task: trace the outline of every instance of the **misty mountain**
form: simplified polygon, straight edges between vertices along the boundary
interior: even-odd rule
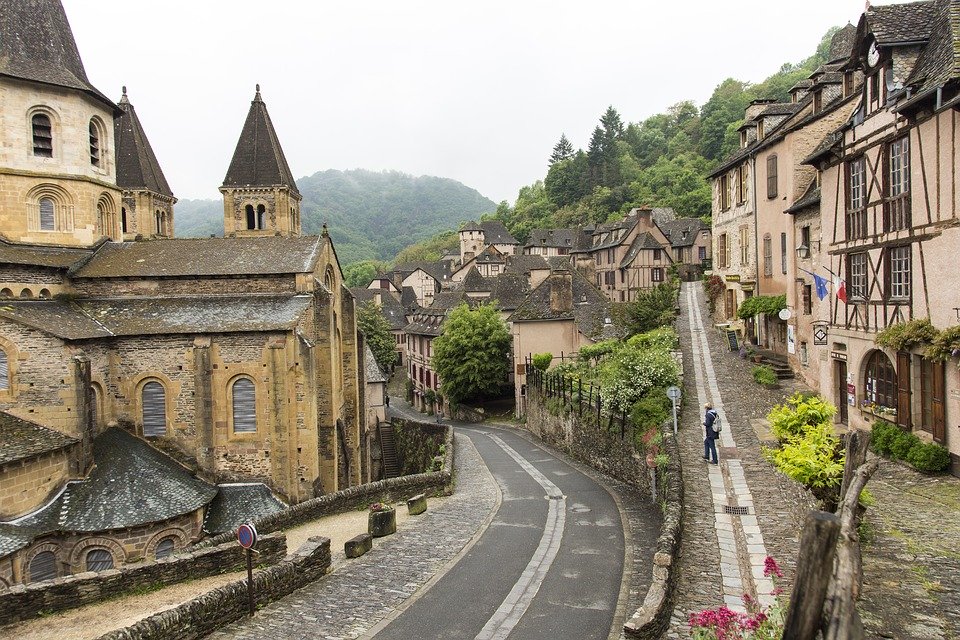
[[[296,180],[303,198],[301,209],[304,234],[318,234],[326,221],[340,260],[344,265],[363,260],[390,261],[402,248],[433,236],[438,232],[457,228],[461,222],[495,211],[497,205],[473,189],[451,179],[427,176],[415,177],[398,172],[376,172],[359,169],[349,171],[327,170]],[[201,237],[223,234],[223,209],[221,200],[185,200],[178,201],[175,207],[175,229],[177,237]]]

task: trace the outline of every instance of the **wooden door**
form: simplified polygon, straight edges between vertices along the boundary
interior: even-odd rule
[[[898,352],[897,357],[897,424],[904,428],[909,430],[911,427],[911,416],[912,412],[911,401],[911,376],[910,361],[911,357],[909,353],[902,352]]]
[[[848,424],[848,398],[847,375],[847,362],[836,360],[836,374],[835,381],[837,392],[837,405],[839,409],[839,418],[841,423]]]
[[[736,312],[735,291],[731,289],[727,289],[725,293],[725,317],[729,319],[734,317]]]
[[[932,388],[933,426],[933,440],[940,444],[945,444],[945,367],[943,362],[938,362],[933,364]]]

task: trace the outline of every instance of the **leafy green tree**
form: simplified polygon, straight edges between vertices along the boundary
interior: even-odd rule
[[[556,163],[562,161],[572,158],[574,154],[573,146],[563,133],[560,140],[554,147],[550,159],[551,166]]]
[[[436,235],[430,239],[408,246],[398,253],[394,260],[394,264],[400,264],[408,262],[423,261],[431,262],[439,260],[445,252],[459,250],[459,234],[455,231],[447,231]]]
[[[639,292],[635,301],[626,305],[626,325],[630,335],[648,332],[658,328],[671,325],[676,315],[676,301],[677,288],[671,283],[662,283],[652,289]]]
[[[348,287],[365,287],[379,274],[386,272],[388,269],[386,264],[378,261],[370,260],[366,260],[345,266],[343,270],[344,274],[344,278]]]
[[[372,302],[368,302],[359,306],[357,310],[357,323],[379,366],[385,372],[389,372],[396,361],[395,340],[391,332],[390,326],[383,316],[379,305]]]
[[[455,404],[469,400],[485,398],[497,395],[508,380],[509,366],[508,354],[511,347],[512,337],[494,305],[482,305],[472,310],[463,303],[452,311],[443,326],[443,334],[434,340],[432,364],[442,383],[443,394]]]

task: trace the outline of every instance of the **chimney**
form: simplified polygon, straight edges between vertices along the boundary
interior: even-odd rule
[[[78,476],[83,476],[92,465],[93,461],[93,441],[96,435],[94,420],[94,392],[91,385],[91,366],[89,358],[82,354],[73,357],[77,430],[81,442],[80,446],[79,457],[76,461],[75,472]]]
[[[778,102],[773,99],[758,99],[750,102],[750,104],[746,107],[744,121],[749,122],[755,118],[771,104]]]
[[[380,292],[376,291],[373,296],[373,299],[376,305],[381,306],[382,306],[382,297]]]
[[[648,229],[652,227],[652,210],[648,208],[640,208],[632,210],[636,213],[638,225],[642,228]]]
[[[550,268],[544,268],[540,269],[532,268],[529,273],[529,283],[531,290],[532,290],[539,286],[550,274]]]
[[[570,312],[573,308],[572,277],[571,272],[564,270],[553,272],[550,278],[550,306],[551,312],[557,313]]]

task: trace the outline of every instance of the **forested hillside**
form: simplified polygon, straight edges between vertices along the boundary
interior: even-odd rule
[[[745,107],[754,99],[769,98],[785,101],[789,99],[789,90],[796,82],[809,76],[827,57],[834,28],[825,35],[813,55],[799,64],[784,64],[780,70],[757,85],[729,78],[717,87],[708,101],[700,109],[691,100],[678,103],[667,111],[635,123],[625,123],[614,106],[608,108],[593,131],[586,151],[574,148],[564,134],[549,155],[548,171],[544,179],[522,188],[513,207],[502,201],[495,214],[522,243],[533,229],[605,222],[611,217],[618,218],[631,208],[643,205],[673,207],[679,214],[709,219],[711,206],[711,188],[705,176],[739,144],[737,128],[741,125]]]
[[[365,260],[388,261],[407,246],[431,237],[441,231],[457,228],[460,223],[494,211],[497,205],[469,187],[450,179],[426,176],[416,177],[397,172],[347,171],[327,170],[296,181],[303,198],[301,209],[304,234],[319,234],[323,223],[327,223],[341,262],[345,265]],[[175,205],[176,235],[182,237],[198,237],[223,234],[223,208],[220,200],[182,200]]]

